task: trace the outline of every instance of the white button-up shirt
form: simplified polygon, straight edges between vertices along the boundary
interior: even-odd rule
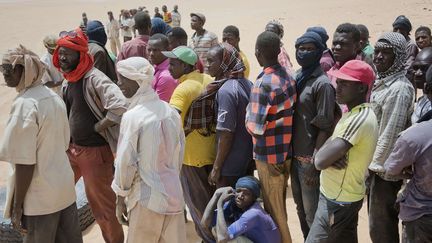
[[[124,114],[121,123],[117,154],[115,162],[116,168],[112,187],[116,194],[126,198],[127,207],[129,212],[139,202],[144,207],[161,214],[178,214],[183,212],[184,200],[179,176],[184,152],[185,139],[179,113],[167,103],[160,100],[153,90],[148,90],[142,94],[137,94],[140,101]]]

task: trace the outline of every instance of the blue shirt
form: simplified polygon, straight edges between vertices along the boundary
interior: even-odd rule
[[[281,237],[278,228],[273,220],[270,215],[265,212],[258,202],[256,202],[247,210],[243,212],[236,206],[234,201],[228,201],[224,206],[224,212],[225,218],[227,222],[229,239],[232,240],[239,236],[243,236],[255,243],[281,243]]]
[[[222,176],[242,176],[246,175],[247,169],[253,158],[253,148],[252,137],[247,131],[245,125],[246,108],[249,102],[250,93],[253,83],[246,79],[228,79],[218,91],[216,98],[217,102],[216,112],[217,116],[217,124],[216,129],[220,131],[227,131],[233,133],[233,139],[231,148],[224,162],[221,172]]]

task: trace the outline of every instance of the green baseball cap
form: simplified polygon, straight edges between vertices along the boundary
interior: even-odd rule
[[[171,51],[163,51],[162,54],[169,58],[179,59],[180,60],[186,63],[191,65],[195,65],[198,59],[197,55],[191,48],[184,46],[179,46]]]

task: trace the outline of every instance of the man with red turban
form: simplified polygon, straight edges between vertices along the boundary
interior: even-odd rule
[[[87,197],[95,218],[101,229],[105,242],[112,243],[122,243],[124,239],[123,229],[116,219],[115,210],[116,206],[114,193],[111,188],[111,183],[113,179],[113,165],[119,130],[119,125],[122,115],[127,109],[127,102],[121,91],[104,73],[93,67],[93,58],[88,52],[88,38],[79,28],[73,31],[61,32],[53,58],[53,63],[63,74],[67,82],[63,90],[63,97],[67,107],[71,136],[71,143],[67,152],[76,180],[83,176]]]

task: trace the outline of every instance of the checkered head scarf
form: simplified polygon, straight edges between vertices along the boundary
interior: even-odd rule
[[[223,53],[222,62],[220,66],[223,72],[225,78],[233,78],[237,79],[239,78],[243,78],[244,76],[245,67],[239,53],[234,47],[227,43],[221,43],[220,46],[223,50]]]
[[[384,49],[391,48],[395,55],[395,59],[393,65],[387,70],[383,72],[377,72],[378,79],[382,79],[402,71],[405,69],[405,65],[407,57],[406,52],[406,47],[407,43],[405,38],[402,34],[394,32],[390,32],[388,33],[384,33],[378,40],[375,45],[375,49]]]

